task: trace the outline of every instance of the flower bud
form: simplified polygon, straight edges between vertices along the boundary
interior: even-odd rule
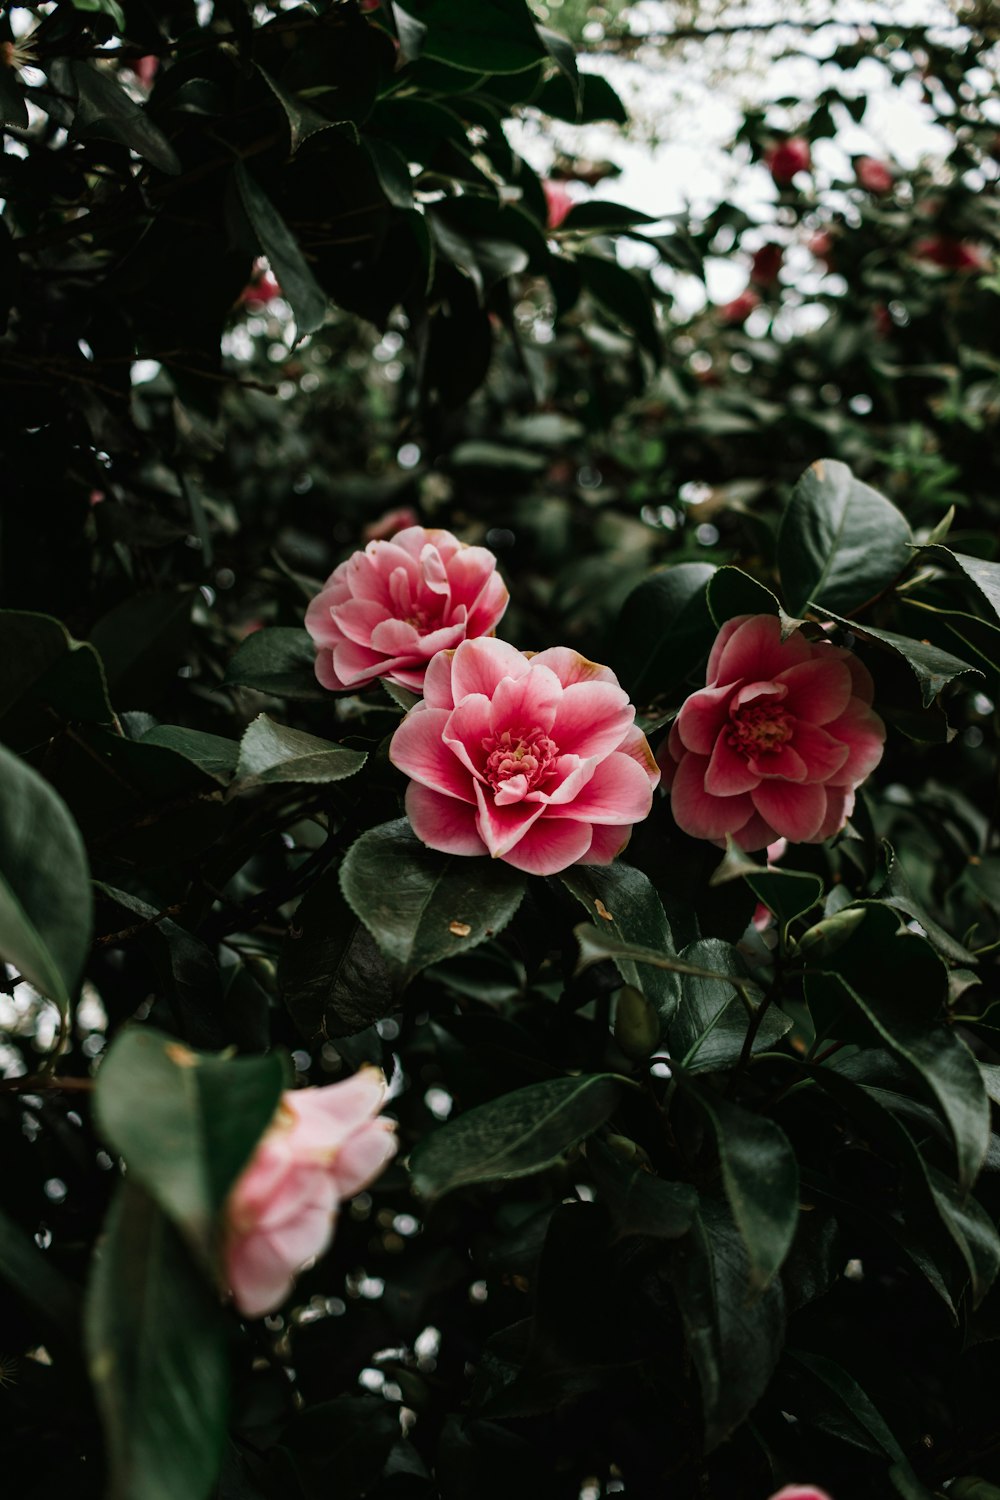
[[[865,918],[866,913],[864,907],[848,907],[818,922],[799,939],[796,945],[798,953],[813,952],[815,957],[827,957],[842,947]]]
[[[649,1001],[636,987],[626,985],[618,993],[614,1029],[615,1040],[627,1058],[636,1062],[644,1060],[654,1052],[659,1044],[661,1028],[659,1018]]]

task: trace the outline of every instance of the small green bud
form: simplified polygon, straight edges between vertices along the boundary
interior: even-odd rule
[[[815,957],[825,957],[835,952],[846,943],[856,928],[864,921],[867,914],[863,907],[849,907],[821,920],[813,926],[797,941],[796,948],[799,953],[813,952]]]
[[[622,1160],[634,1166],[648,1166],[650,1161],[648,1154],[639,1144],[627,1137],[617,1134],[609,1134],[605,1139],[605,1144]]]
[[[659,1045],[661,1028],[659,1018],[651,1005],[641,991],[632,986],[625,985],[618,993],[614,1029],[615,1040],[623,1053],[632,1061],[642,1061],[651,1055]]]

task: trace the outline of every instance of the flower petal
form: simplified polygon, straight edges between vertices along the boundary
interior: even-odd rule
[[[825,782],[843,767],[848,758],[848,747],[826,730],[816,725],[799,721],[795,727],[792,744],[806,766],[806,780]]]
[[[630,840],[632,832],[632,825],[596,825],[593,829],[593,838],[589,849],[579,862],[585,864],[606,865],[623,852]]]
[[[395,1155],[398,1147],[393,1124],[384,1118],[371,1122],[348,1139],[338,1155],[334,1164],[335,1183],[340,1196],[346,1199],[361,1191],[378,1177]]]
[[[794,842],[810,842],[815,839],[827,813],[827,796],[824,787],[815,783],[796,783],[785,780],[769,780],[764,782],[750,794],[756,809],[776,832]]]
[[[561,684],[553,672],[544,666],[537,666],[533,661],[528,664],[528,670],[517,677],[505,677],[497,685],[493,693],[491,713],[493,732],[542,730],[547,734],[551,732],[563,691]]]
[[[618,685],[618,678],[611,668],[591,661],[569,647],[550,647],[532,656],[533,662],[545,666],[554,671],[563,686],[567,688],[577,683],[601,681]]]
[[[661,772],[645,734],[639,727],[633,724],[629,728],[617,749],[618,753],[626,754],[642,767],[652,788],[656,788],[661,779]]]
[[[674,723],[680,740],[686,749],[700,755],[711,755],[720,729],[728,720],[729,703],[734,691],[734,683],[718,687],[707,687],[694,693],[685,701]]]
[[[690,754],[684,756],[679,765],[670,790],[671,805],[675,821],[680,829],[694,837],[712,840],[721,838],[730,833],[735,834],[751,817],[754,807],[750,794],[716,797],[705,791],[705,779],[710,757]]]
[[[444,738],[452,717],[444,710],[417,705],[401,722],[393,735],[389,748],[389,758],[395,766],[416,781],[447,796],[470,803],[474,802],[471,770],[456,755]]]
[[[548,813],[575,820],[598,824],[633,824],[647,817],[652,805],[653,789],[643,768],[628,755],[614,752],[594,767],[593,774],[576,798],[564,805],[550,806]]]
[[[431,659],[426,669],[423,684],[424,701],[429,707],[452,709],[454,705],[451,679],[454,650],[446,650],[439,653]]]
[[[732,683],[740,679],[772,679],[791,666],[809,660],[811,653],[809,644],[799,631],[795,631],[782,643],[779,618],[772,615],[755,615],[743,620],[726,642],[716,661],[715,679],[719,684]]]
[[[576,754],[582,758],[603,757],[617,748],[634,720],[635,710],[624,691],[618,684],[602,680],[576,682],[563,689],[551,732],[552,737],[562,752]],[[539,670],[538,658],[533,658],[532,667]]]
[[[478,806],[476,827],[492,858],[506,857],[545,809],[543,804],[522,801],[510,806],[498,806],[494,799],[491,789],[476,781],[474,785]]]
[[[428,847],[452,854],[464,856],[484,855],[488,852],[477,830],[476,811],[470,804],[425,787],[412,781],[406,791],[405,810],[415,836]]]
[[[799,719],[824,726],[844,712],[851,695],[851,674],[842,661],[828,659],[817,653],[811,660],[799,663],[779,674],[777,681],[788,688],[784,707]]]
[[[592,844],[592,830],[590,825],[565,819],[542,818],[529,828],[504,857],[506,862],[517,868],[536,875],[552,875],[585,858]]]
[[[855,793],[853,789],[831,786],[827,786],[827,813],[816,836],[817,842],[833,836],[842,829],[853,812],[855,804]]]
[[[796,783],[807,781],[807,768],[805,762],[791,743],[784,743],[769,751],[760,751],[749,758],[748,765],[758,778],[781,779]]]
[[[483,741],[492,737],[491,702],[483,693],[468,694],[448,716],[442,732],[444,740],[450,750],[473,775],[481,778],[486,759],[486,752]]]
[[[463,642],[456,650],[451,667],[451,691],[456,705],[467,693],[482,693],[491,699],[500,681],[505,677],[518,677],[529,671],[529,661],[523,654],[507,643],[493,638],[479,638]]]
[[[845,713],[827,726],[827,731],[848,746],[849,754],[841,768],[830,777],[830,786],[857,786],[876,768],[882,758],[886,733],[885,724],[879,716],[861,700],[853,697]]]
[[[711,795],[723,797],[736,795],[747,792],[757,785],[760,779],[759,775],[751,769],[748,761],[733,748],[729,740],[730,728],[727,724],[719,731],[705,776],[705,791]]]
[[[737,845],[745,852],[754,852],[765,847],[776,840],[775,832],[759,813],[755,811],[749,821],[732,836]]]

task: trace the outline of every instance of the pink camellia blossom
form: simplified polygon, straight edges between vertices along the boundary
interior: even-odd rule
[[[773,242],[768,242],[762,246],[753,254],[750,275],[751,282],[767,289],[776,282],[783,263],[783,246]]]
[[[285,1092],[272,1122],[232,1190],[226,1203],[224,1255],[227,1279],[237,1306],[247,1317],[259,1317],[279,1307],[291,1289],[296,1274],[330,1245],[339,1204],[363,1189],[380,1174],[397,1151],[393,1122],[377,1117],[385,1098],[385,1080],[379,1068],[366,1067],[349,1079],[323,1087]]]
[[[551,231],[559,228],[574,206],[574,201],[567,188],[560,183],[547,179],[542,179],[542,185],[547,207],[547,226]]]
[[[742,326],[751,313],[760,305],[760,297],[753,289],[747,288],[733,300],[719,307],[719,317],[721,322],[729,326]]]
[[[812,234],[807,243],[808,248],[814,257],[830,270],[834,268],[835,260],[835,236],[827,229],[821,229]]]
[[[416,511],[411,506],[402,506],[390,510],[365,526],[362,534],[366,542],[373,541],[388,540],[396,533],[402,530],[420,524]]]
[[[743,615],[723,624],[709,658],[706,687],[693,693],[682,706],[659,757],[670,791],[672,810],[678,826],[692,836],[723,844],[728,834],[747,852],[762,848],[783,837],[793,842],[818,843],[841,829],[854,808],[855,789],[880,762],[886,727],[871,707],[874,687],[869,672],[851,652],[825,641],[811,642],[797,630],[783,642],[778,618],[770,615]]]
[[[458,855],[489,855],[535,875],[551,875],[575,863],[608,864],[626,846],[633,824],[647,817],[660,775],[644,735],[634,724],[635,711],[612,671],[560,646],[530,656],[496,639],[478,639],[437,655],[426,672],[423,702],[414,706],[395,732],[388,753],[393,763],[411,778],[405,808],[416,836],[429,847]]]
[[[771,1496],[769,1500],[832,1500],[827,1492],[811,1484],[792,1484],[786,1486]]]
[[[792,137],[774,144],[764,153],[764,161],[770,172],[775,183],[779,186],[789,186],[799,172],[809,171],[811,167],[811,153],[809,143],[804,137]]]
[[[316,676],[322,685],[333,690],[361,687],[380,677],[417,692],[421,690],[428,663],[439,651],[454,648],[467,639],[491,634],[505,611],[510,595],[496,570],[496,557],[485,548],[463,544],[448,531],[414,526],[407,527],[388,539],[372,541],[336,568],[307,609],[305,625],[317,647]]]
[[[859,185],[867,191],[877,196],[883,196],[891,191],[895,182],[895,177],[888,166],[877,158],[862,156],[855,161],[855,173]]]

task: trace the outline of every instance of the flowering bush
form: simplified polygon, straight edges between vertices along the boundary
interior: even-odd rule
[[[737,616],[723,626],[709,656],[706,687],[688,697],[672,727],[662,761],[670,785],[671,805],[679,828],[696,837],[720,841],[731,835],[742,848],[752,852],[785,837],[794,842],[819,842],[840,831],[853,810],[856,790],[882,758],[886,728],[871,706],[874,689],[870,674],[854,655],[825,641],[811,643],[797,630],[784,639],[777,616]]]
[[[501,641],[479,640],[438,655],[427,670],[424,701],[412,709],[393,736],[389,758],[412,779],[406,795],[406,811],[416,835],[431,848],[466,856],[487,854],[537,875],[551,875],[577,862],[606,865],[625,847],[633,824],[648,815],[659,774],[644,735],[634,724],[634,710],[612,672],[564,648],[550,648],[529,658]]]
[[[332,689],[357,688],[381,676],[404,687],[420,690],[429,661],[440,651],[455,648],[460,642],[492,632],[507,607],[508,592],[496,569],[496,558],[487,549],[463,545],[449,532],[412,526],[383,541],[375,540],[337,567],[308,608],[305,624],[317,646],[316,675],[323,686]]]
[[[251,1161],[234,1184],[226,1206],[226,1276],[239,1309],[251,1319],[272,1311],[286,1300],[298,1270],[328,1247],[340,1203],[353,1196],[378,1176],[395,1153],[396,1143],[389,1122],[376,1118],[386,1093],[384,1079],[378,1070],[369,1068],[342,1082],[284,1094],[272,1124],[261,1139]]]

